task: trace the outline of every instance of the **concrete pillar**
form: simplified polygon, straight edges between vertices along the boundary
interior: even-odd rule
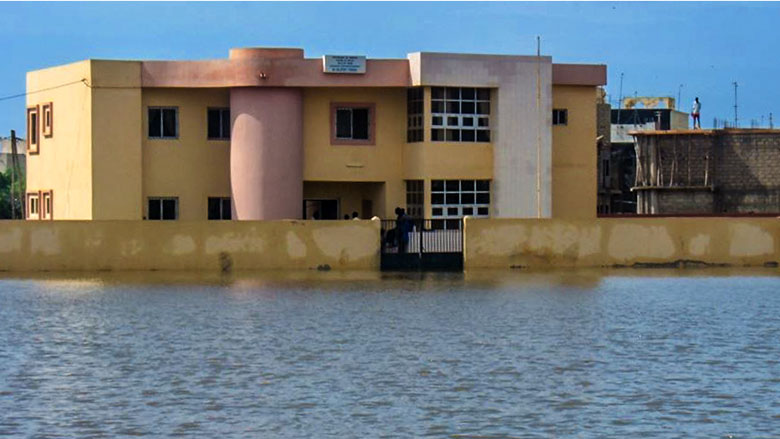
[[[297,88],[259,87],[231,88],[230,95],[231,127],[230,171],[233,218],[239,220],[300,219],[302,214],[303,179],[302,89]]]

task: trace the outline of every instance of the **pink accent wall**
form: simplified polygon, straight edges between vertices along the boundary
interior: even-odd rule
[[[302,216],[303,179],[302,90],[297,88],[250,87],[246,88],[233,88],[230,92],[230,106],[232,120],[230,162],[233,219],[242,220],[298,219]]]

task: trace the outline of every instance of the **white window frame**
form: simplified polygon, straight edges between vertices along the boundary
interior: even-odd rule
[[[161,110],[160,121],[160,136],[153,136],[149,135],[149,126],[147,126],[147,134],[149,139],[158,139],[167,140],[178,139],[180,134],[179,117],[179,108],[176,106],[148,106],[147,109],[147,125],[151,124],[151,118],[149,113],[153,110]],[[164,120],[163,111],[165,110],[173,110],[175,117],[175,136],[164,136]]]
[[[479,87],[431,87],[431,141],[445,142],[488,143],[492,142],[490,128],[491,96],[492,92],[490,88]],[[447,140],[447,130],[457,130],[459,140]],[[459,112],[453,113],[447,111],[447,103],[458,103]],[[463,130],[474,132],[474,140],[463,140]],[[463,103],[470,103],[474,105],[474,111],[466,113],[463,109]],[[470,99],[463,97],[463,90],[473,90],[474,98]],[[433,130],[442,130],[442,139],[434,141]],[[488,113],[481,113],[477,110],[481,104],[487,104]],[[487,132],[487,140],[478,140],[478,131]],[[442,89],[442,99],[434,98],[434,89]],[[456,98],[449,98],[449,90],[458,90]],[[487,91],[488,99],[479,99],[480,91]],[[440,112],[435,111],[435,102],[441,102],[442,107]],[[472,124],[470,125],[464,123],[464,119],[470,119]]]
[[[488,218],[490,215],[490,180],[431,180],[431,201],[432,213],[431,218],[438,219],[457,219],[462,218],[467,215],[478,218]],[[461,203],[461,194],[474,194],[474,202],[465,204]],[[458,203],[447,203],[447,194],[458,194]],[[488,194],[488,203],[477,203],[478,194]],[[478,182],[487,182],[487,190],[478,190]],[[441,194],[443,203],[434,203],[434,194]],[[457,182],[458,189],[447,189],[448,182]],[[473,183],[474,190],[464,189],[464,182],[469,183]],[[442,190],[434,190],[437,181],[442,181]],[[479,213],[479,209],[487,209],[487,213]],[[464,209],[470,209],[472,213],[464,213]],[[442,209],[441,213],[435,213],[438,208]],[[450,209],[456,209],[453,213]]]

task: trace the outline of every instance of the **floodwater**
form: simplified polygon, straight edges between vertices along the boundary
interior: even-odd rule
[[[230,276],[158,273],[73,275],[0,279],[0,436],[90,438],[104,437],[299,438],[432,437],[457,438],[780,438],[780,270],[733,271],[716,269],[667,271],[626,269],[610,271],[492,272],[435,275],[315,272],[280,274],[249,274]]]

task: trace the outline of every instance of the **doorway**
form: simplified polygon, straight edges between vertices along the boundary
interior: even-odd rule
[[[305,199],[303,203],[303,218],[306,219],[334,220],[339,219],[339,205],[338,200],[332,199]]]

